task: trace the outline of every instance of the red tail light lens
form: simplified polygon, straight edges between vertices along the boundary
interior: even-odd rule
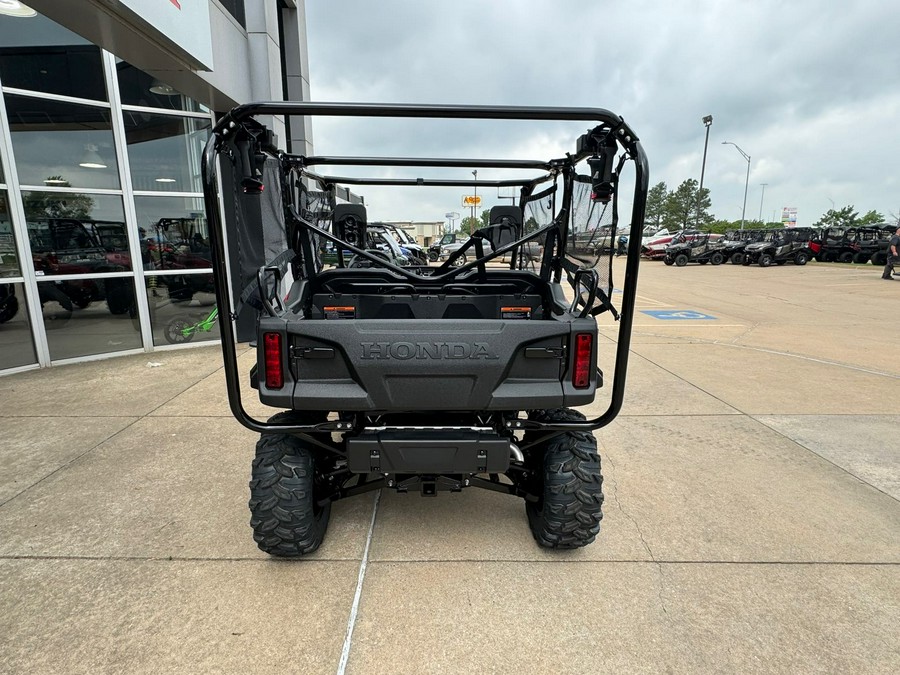
[[[593,335],[589,333],[581,333],[575,335],[575,354],[572,381],[574,388],[579,389],[583,389],[588,388],[590,381],[590,372],[593,350]]]
[[[265,367],[265,383],[267,388],[272,389],[281,389],[284,385],[284,378],[282,366],[283,361],[282,346],[282,337],[280,333],[268,332],[263,335]]]

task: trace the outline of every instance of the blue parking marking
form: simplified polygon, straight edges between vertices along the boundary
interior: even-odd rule
[[[642,312],[654,318],[662,320],[716,320],[716,317],[692,310],[641,310]]]

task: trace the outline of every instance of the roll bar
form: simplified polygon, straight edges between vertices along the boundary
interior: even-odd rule
[[[620,411],[623,400],[634,314],[640,249],[646,198],[649,188],[649,164],[639,139],[622,118],[605,109],[590,108],[401,104],[286,102],[252,102],[238,106],[223,116],[213,128],[202,157],[203,192],[209,229],[216,297],[221,316],[231,319],[221,330],[221,342],[229,404],[234,417],[248,429],[260,433],[269,432],[294,433],[325,449],[331,448],[308,434],[317,432],[350,431],[356,424],[338,421],[303,425],[276,425],[258,420],[249,415],[242,404],[234,333],[230,324],[235,320],[226,264],[224,227],[219,210],[216,160],[230,138],[241,130],[243,121],[261,115],[511,120],[585,121],[609,126],[619,144],[629,153],[635,164],[635,188],[618,339],[611,400],[606,412],[591,420],[549,423],[526,420],[507,420],[506,427],[515,430],[531,429],[550,432],[598,429],[610,423]],[[413,166],[410,162],[419,161],[421,166],[453,167],[469,160],[427,160],[361,158],[348,162],[348,158],[310,157],[309,164],[339,164]],[[552,163],[524,161],[497,160],[500,165],[509,168],[553,168]],[[489,160],[481,159],[464,166],[496,166]]]

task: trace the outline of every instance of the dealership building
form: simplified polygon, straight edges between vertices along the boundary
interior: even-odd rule
[[[0,374],[118,354],[157,351],[219,338],[219,323],[215,320],[207,221],[202,195],[200,158],[215,118],[237,104],[254,100],[309,100],[304,0],[28,0],[0,0]],[[293,153],[311,153],[311,134],[303,117],[269,120],[281,147]]]

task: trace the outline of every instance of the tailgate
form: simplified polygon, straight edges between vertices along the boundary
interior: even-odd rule
[[[302,320],[288,323],[286,336],[288,368],[285,385],[279,392],[260,388],[261,402],[301,410],[380,411],[520,410],[584,404],[593,401],[596,384],[596,354],[592,354],[589,386],[576,390],[571,381],[574,333],[590,333],[596,345],[597,325],[592,319],[559,320],[345,320],[333,321]],[[276,319],[263,319],[260,331],[284,330],[285,323]]]

